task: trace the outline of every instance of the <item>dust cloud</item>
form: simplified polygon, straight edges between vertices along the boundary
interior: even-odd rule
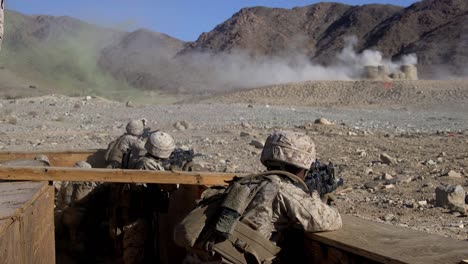
[[[180,70],[181,74],[177,76],[179,82],[190,85],[179,90],[199,90],[203,92],[222,92],[235,89],[270,85],[274,84],[315,80],[353,80],[361,78],[365,65],[386,65],[391,72],[395,72],[404,64],[417,64],[417,58],[415,54],[407,54],[397,61],[393,61],[384,58],[381,52],[374,50],[365,50],[359,54],[356,50],[357,40],[355,36],[345,38],[345,46],[336,56],[331,58],[327,66],[314,63],[304,54],[295,53],[289,56],[266,56],[253,58],[248,52],[239,50],[228,53],[220,53],[214,54],[206,52],[193,52],[177,58],[181,66]]]

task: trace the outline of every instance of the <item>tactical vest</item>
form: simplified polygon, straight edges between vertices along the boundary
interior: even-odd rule
[[[226,189],[201,201],[197,207],[185,217],[179,225],[177,225],[174,231],[174,240],[179,246],[187,248],[190,251],[203,255],[217,253],[225,260],[232,263],[270,263],[276,256],[281,249],[247,224],[243,222],[242,217],[244,212],[259,191],[272,180],[269,176],[276,175],[289,180],[300,185],[306,192],[308,189],[304,182],[297,176],[284,171],[269,171],[262,173],[239,178],[239,177],[234,178]]]

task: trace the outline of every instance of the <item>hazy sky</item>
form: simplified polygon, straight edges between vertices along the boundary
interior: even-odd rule
[[[132,30],[139,27],[144,27],[155,31],[162,32],[185,41],[193,41],[203,32],[207,32],[211,30],[217,25],[229,18],[243,7],[262,6],[288,8],[310,5],[321,1],[286,0],[184,0],[161,1],[157,0],[135,0],[131,1],[115,0],[5,0],[6,8],[29,14],[67,15],[85,20],[90,22],[118,27],[127,30]],[[408,6],[417,1],[413,0],[338,0],[334,1],[352,5],[359,5],[373,3],[381,3]]]

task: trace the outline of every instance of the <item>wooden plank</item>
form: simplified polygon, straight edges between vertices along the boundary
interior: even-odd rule
[[[231,180],[236,175],[241,174],[225,173],[201,172],[160,171],[125,170],[117,169],[85,169],[75,168],[53,167],[12,167],[0,166],[0,180],[7,180],[45,181],[73,181],[129,183],[150,183],[173,184],[204,185],[225,185],[227,180]]]
[[[21,245],[20,240],[21,242],[20,221],[15,221],[11,220],[2,220],[8,222],[7,227],[4,231],[0,233],[0,264],[21,264],[25,263],[24,256]]]
[[[33,198],[30,205],[25,208],[20,220],[24,239],[23,251],[25,256],[25,263],[33,263],[40,264],[55,263],[55,250],[54,215],[54,190],[53,186],[46,186],[38,192],[37,198]]]
[[[34,199],[38,192],[44,185],[44,183],[32,182],[2,182],[0,185],[0,220],[12,218],[25,208],[32,199]]]
[[[54,204],[54,188],[46,183],[30,182],[0,182],[0,205],[5,219],[0,220],[0,264],[55,263],[54,222],[53,216]]]
[[[105,151],[104,149],[96,149],[92,150],[66,151],[55,151],[21,152],[0,152],[0,163],[3,161],[17,160],[28,159],[33,159],[38,155],[46,155],[49,159],[52,166],[63,167],[72,167],[77,161],[84,160],[88,161],[94,167],[105,167],[104,155]]]
[[[468,259],[468,242],[443,237],[405,228],[397,227],[392,225],[370,221],[351,216],[343,215],[343,221],[344,225],[342,229],[337,231],[307,234],[307,237],[324,245],[357,255],[381,263],[413,263],[417,264],[440,263],[458,263],[463,259]]]

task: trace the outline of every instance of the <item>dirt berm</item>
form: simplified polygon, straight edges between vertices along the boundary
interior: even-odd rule
[[[293,83],[276,85],[240,91],[208,98],[202,100],[203,102],[265,104],[276,105],[315,106],[353,106],[357,107],[362,106],[371,107],[394,106],[425,106],[441,104],[446,105],[452,105],[455,103],[466,103],[468,100],[468,81],[464,80],[440,81],[425,80],[413,81],[374,81],[363,80],[359,81],[313,81],[298,83]]]

